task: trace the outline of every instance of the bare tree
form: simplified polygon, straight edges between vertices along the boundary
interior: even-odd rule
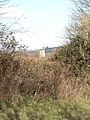
[[[74,4],[76,8],[76,9],[80,11],[80,10],[85,12],[86,11],[90,11],[90,0],[71,0]]]
[[[11,21],[8,25],[7,22],[8,20],[9,22],[10,18],[9,19],[9,20],[7,19],[9,18],[5,18],[6,23],[3,22],[3,20],[1,17],[0,19],[2,19],[2,21],[0,23],[0,51],[7,52],[12,52],[18,50],[26,50],[26,46],[24,45],[20,45],[19,42],[16,41],[15,36],[15,35],[17,32],[22,33],[27,33],[29,29],[25,29],[23,25],[20,24],[20,20],[25,17],[22,15],[21,16],[17,18],[15,17],[13,18],[12,16]],[[0,17],[2,16],[4,17],[8,12],[8,11],[6,12],[3,10],[9,7],[13,7],[9,4],[10,2],[10,0],[0,0],[0,11],[1,9],[0,13]],[[17,25],[19,26],[15,29],[15,28],[12,27],[16,25]]]

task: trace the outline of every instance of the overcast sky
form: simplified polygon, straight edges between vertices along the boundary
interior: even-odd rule
[[[17,7],[12,8],[11,12],[6,16],[9,16],[15,18],[15,19],[20,17],[18,16],[22,16],[22,18],[18,21],[22,29],[28,30],[29,32],[21,34],[22,33],[18,33],[15,39],[22,40],[24,45],[25,43],[31,49],[36,49],[48,46],[48,47],[59,46],[63,43],[62,36],[62,35],[64,32],[64,28],[68,23],[70,19],[69,17],[71,13],[71,2],[68,0],[16,0],[14,1],[12,0],[12,3],[17,5],[15,6]],[[14,25],[13,28],[17,28],[19,25]]]

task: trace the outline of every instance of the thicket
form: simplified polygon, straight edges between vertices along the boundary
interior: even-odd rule
[[[43,60],[39,60],[31,59],[23,53],[17,53],[19,54],[13,53],[14,54],[8,53],[1,53],[0,56],[0,86],[1,84],[0,91],[0,100],[13,101],[21,99],[21,100],[27,97],[32,96],[37,98],[38,97],[42,98],[51,97],[55,99],[59,97],[65,97],[70,99],[75,98],[80,98],[87,97],[87,100],[90,96],[89,91],[90,90],[89,79],[90,75],[89,77],[83,76],[76,77],[75,74],[72,73],[71,67],[72,67],[71,65],[67,66],[62,62],[61,61]]]

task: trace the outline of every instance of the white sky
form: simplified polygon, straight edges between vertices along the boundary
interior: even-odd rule
[[[60,46],[63,42],[62,38],[64,31],[64,27],[68,24],[69,20],[69,18],[71,10],[71,3],[68,1],[70,0],[22,0],[16,0],[11,2],[12,4],[16,4],[17,6],[13,8],[8,8],[3,10],[8,11],[9,9],[9,13],[4,16],[3,16],[2,20],[6,22],[6,19],[3,18],[6,17],[8,18],[8,22],[6,23],[10,24],[13,23],[13,19],[14,17],[14,22],[18,22],[18,24],[14,24],[12,28],[15,29],[21,28],[22,29],[19,29],[24,31],[25,28],[25,31],[29,30],[29,32],[22,33],[18,32],[17,36],[16,34],[16,39],[21,40],[22,40],[22,43],[30,47],[28,48],[31,49],[36,49],[48,46],[49,47]],[[12,21],[11,19],[12,17]]]

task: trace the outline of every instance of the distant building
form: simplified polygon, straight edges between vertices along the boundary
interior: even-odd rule
[[[45,47],[47,48],[40,49],[39,52],[39,58],[47,57],[55,53],[55,52],[57,48],[58,47],[51,47],[53,48]]]
[[[52,53],[54,53],[56,51],[57,47],[50,47],[52,48],[46,47],[45,49],[45,53],[46,55]]]
[[[29,54],[31,58],[41,58],[39,59],[46,57],[48,57],[55,53],[55,52],[57,48],[58,47],[50,47],[52,48],[47,47],[45,48],[39,49],[37,50],[29,51]]]
[[[40,49],[39,52],[39,58],[41,58],[45,57],[45,49]]]

